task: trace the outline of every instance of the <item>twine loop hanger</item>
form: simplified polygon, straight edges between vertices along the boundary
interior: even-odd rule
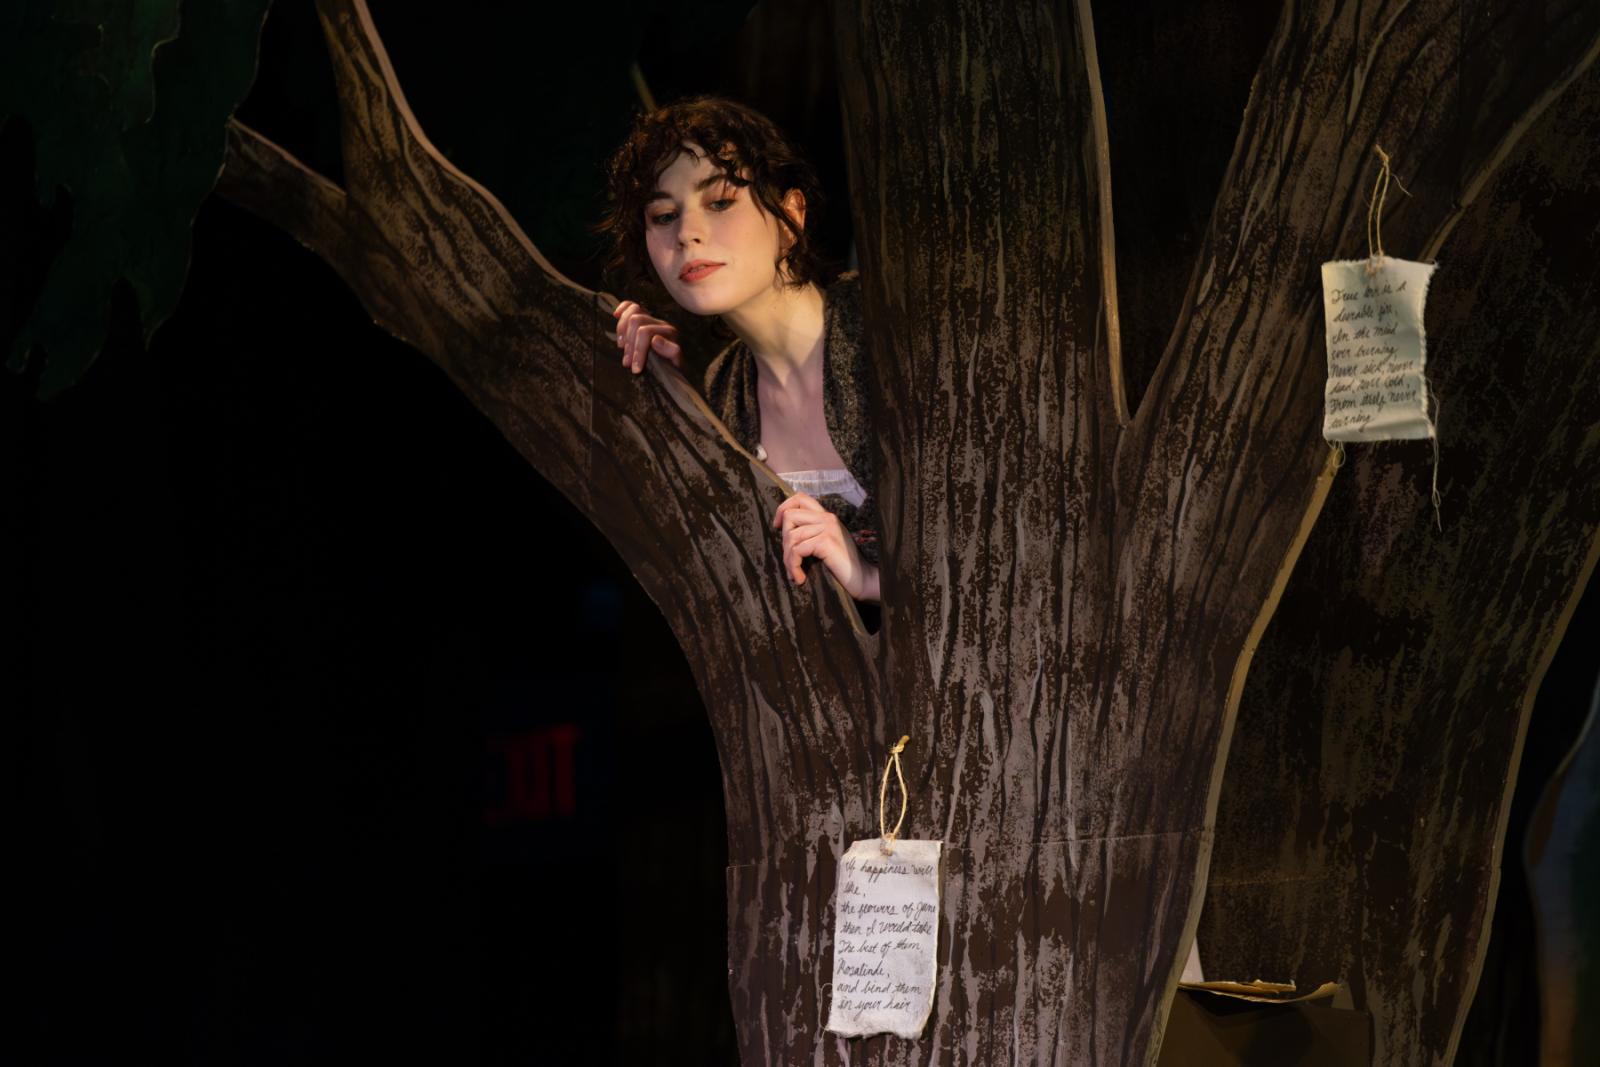
[[[1369,200],[1369,213],[1367,223],[1367,235],[1369,250],[1367,269],[1369,275],[1377,271],[1379,262],[1385,255],[1381,239],[1381,217],[1388,186],[1391,180],[1407,196],[1411,195],[1398,178],[1393,175],[1390,156],[1381,146],[1374,143],[1374,150],[1381,162],[1381,168]]]
[[[886,855],[892,854],[892,845],[903,824],[907,808],[907,792],[900,762],[900,754],[904,749],[909,740],[909,735],[904,735],[890,750],[890,755],[881,781],[879,804],[880,836],[882,840],[882,852]],[[899,816],[892,830],[886,828],[886,814],[885,809],[890,770],[895,771],[901,794],[901,804]]]

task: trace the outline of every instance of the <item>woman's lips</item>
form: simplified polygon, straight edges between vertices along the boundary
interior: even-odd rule
[[[718,263],[714,264],[704,264],[698,265],[686,271],[680,276],[681,280],[691,283],[702,279],[720,268],[723,264]]]

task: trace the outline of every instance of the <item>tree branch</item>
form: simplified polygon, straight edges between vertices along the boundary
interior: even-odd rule
[[[1323,369],[1319,264],[1325,259],[1362,254],[1374,142],[1400,153],[1412,195],[1384,221],[1387,248],[1422,250],[1456,212],[1454,190],[1490,171],[1554,86],[1591,63],[1600,34],[1600,9],[1578,7],[1556,28],[1497,10],[1468,25],[1460,5],[1442,0],[1351,7],[1327,0],[1287,11],[1257,79],[1176,340],[1161,363],[1118,451],[1120,596],[1151,621],[1130,652],[1155,684],[1148,694],[1157,728],[1148,740],[1175,755],[1204,736],[1226,737],[1231,714],[1253,638],[1262,628],[1327,485],[1328,451],[1320,439]],[[1533,79],[1521,73],[1530,33],[1557,74]],[[1217,703],[1198,727],[1188,711],[1198,691]],[[1166,808],[1180,822],[1209,821],[1203,810],[1181,811]],[[1486,65],[1473,80],[1462,80],[1462,65],[1474,57]]]
[[[1451,1063],[1483,961],[1523,736],[1541,680],[1600,551],[1600,449],[1595,448],[1593,399],[1600,396],[1600,148],[1589,134],[1600,120],[1600,65],[1537,122],[1453,228],[1442,250],[1451,282],[1430,292],[1429,376],[1439,398],[1443,532],[1431,524],[1431,451],[1420,444],[1353,448],[1247,683],[1217,819],[1217,844],[1202,936],[1207,969],[1313,981],[1342,976],[1374,1021],[1375,1063]]]
[[[308,168],[275,143],[233,118],[227,122],[224,166],[214,191],[292,236],[344,276],[350,267],[345,254],[350,244],[347,196],[337,185]]]
[[[292,234],[335,267],[379,325],[433,359],[520,452],[607,535],[663,613],[690,661],[711,715],[726,777],[731,852],[741,860],[761,855],[769,841],[842,837],[868,824],[876,756],[885,731],[876,686],[875,642],[862,628],[854,604],[821,564],[811,564],[805,587],[790,585],[769,517],[788,491],[770,470],[741,449],[676,369],[657,359],[637,378],[620,366],[610,331],[615,298],[577,286],[550,266],[496,197],[437,153],[410,112],[364,0],[320,0],[318,6],[339,90],[345,189],[317,176],[257,133],[234,124],[220,192]]]

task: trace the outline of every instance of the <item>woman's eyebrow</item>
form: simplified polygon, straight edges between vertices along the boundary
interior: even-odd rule
[[[733,184],[742,184],[719,172],[700,180],[695,186],[693,191],[698,192],[720,182],[727,181]],[[671,194],[661,189],[656,189],[645,203],[649,203],[661,199],[672,199]]]

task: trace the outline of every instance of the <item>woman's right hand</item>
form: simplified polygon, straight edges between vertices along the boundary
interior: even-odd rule
[[[643,371],[647,354],[653,353],[667,360],[680,370],[682,369],[682,352],[676,327],[650,315],[637,302],[626,300],[618,305],[613,314],[618,320],[617,341],[622,353],[622,363],[637,374]]]

